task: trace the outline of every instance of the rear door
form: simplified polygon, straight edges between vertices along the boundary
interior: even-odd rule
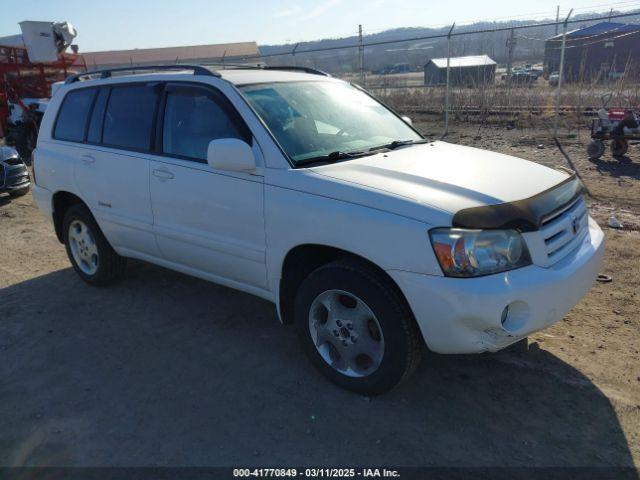
[[[49,175],[54,174],[63,176],[62,185],[74,193],[78,193],[88,205],[91,211],[95,211],[97,202],[94,189],[87,186],[87,182],[95,182],[94,178],[86,176],[89,172],[84,171],[79,167],[83,159],[89,158],[90,150],[85,142],[87,128],[98,92],[98,88],[93,87],[70,90],[65,96],[60,105],[52,132],[52,143],[39,149],[54,160],[55,168],[48,171]]]
[[[162,85],[157,83],[133,83],[100,88],[94,100],[90,121],[87,126],[83,151],[77,163],[75,174],[77,184],[82,194],[90,202],[90,206],[109,242],[121,253],[134,256],[147,255],[157,257],[159,253],[153,232],[153,219],[149,189],[149,160],[153,139],[155,120]]]
[[[206,163],[207,146],[211,140],[223,138],[239,138],[253,145],[254,152],[260,159],[260,152],[247,127],[228,100],[213,87],[186,83],[176,83],[166,85],[158,122],[156,150],[158,154],[151,163],[150,188],[157,242],[164,258],[183,267],[230,281],[259,288],[266,288],[265,239],[263,211],[263,176],[258,172],[232,172],[215,170]]]

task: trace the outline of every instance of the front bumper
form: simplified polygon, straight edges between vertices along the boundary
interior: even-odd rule
[[[563,318],[591,288],[601,267],[604,250],[604,235],[594,220],[589,218],[589,233],[581,244],[569,255],[550,267],[544,268],[534,265],[500,274],[476,278],[465,279],[433,276],[401,271],[388,271],[405,295],[413,312],[426,343],[431,350],[440,353],[476,353],[486,351],[496,351],[556,322]],[[509,309],[504,325],[501,320],[506,305]]]
[[[9,192],[18,190],[22,190],[30,186],[30,177],[27,169],[25,165],[11,166],[4,164],[0,170],[0,192]]]

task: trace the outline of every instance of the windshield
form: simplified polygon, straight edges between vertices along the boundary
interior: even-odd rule
[[[251,85],[240,88],[290,158],[297,164],[307,163],[311,159],[329,156],[334,159],[339,152],[347,157],[387,145],[395,141],[408,142],[422,140],[419,135],[403,121],[385,107],[365,93],[347,83],[327,81],[317,82],[294,82]]]

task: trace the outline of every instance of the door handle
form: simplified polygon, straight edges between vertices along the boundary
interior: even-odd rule
[[[95,163],[95,159],[92,155],[88,154],[84,154],[82,155],[81,156],[81,160],[86,164],[91,164]]]
[[[167,170],[161,169],[154,169],[153,171],[153,175],[162,180],[174,179],[174,174]]]

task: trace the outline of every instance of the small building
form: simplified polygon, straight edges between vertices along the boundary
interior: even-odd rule
[[[479,85],[493,83],[495,78],[496,62],[487,55],[474,55],[476,56],[453,57],[449,58],[450,78],[450,85]],[[430,60],[424,67],[424,84],[427,86],[446,85],[447,65],[447,58],[437,58]]]
[[[232,63],[247,60],[255,60],[259,55],[259,50],[256,42],[243,42],[241,43],[217,44],[141,49],[90,52],[83,54],[89,69],[110,68],[138,65],[164,65],[182,63],[198,63],[202,64],[213,63],[221,63],[225,61]]]
[[[624,74],[637,78],[640,71],[640,25],[606,22],[602,22],[597,24],[567,32],[566,36],[565,57],[563,76],[566,81],[605,81],[618,78]],[[545,43],[544,71],[546,76],[559,71],[562,41],[562,34],[549,38]]]

